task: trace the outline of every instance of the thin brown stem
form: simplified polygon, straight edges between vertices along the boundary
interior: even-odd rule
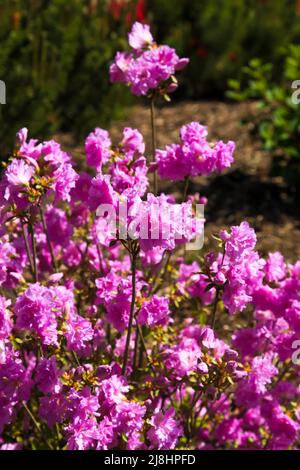
[[[150,100],[151,121],[151,125],[152,145],[152,161],[155,162],[155,155],[157,144],[156,132],[155,121],[155,100],[154,95]],[[155,170],[153,174],[153,191],[154,195],[157,195],[158,190],[157,171]]]
[[[31,240],[33,257],[32,256],[33,262],[33,272],[34,282],[38,282],[38,278],[37,261],[37,256],[36,243],[35,239],[33,226],[31,222],[29,222],[29,231],[31,236]]]
[[[99,263],[99,269],[102,276],[104,276],[104,271],[103,262],[102,258],[101,249],[99,245],[99,243],[96,244],[96,245],[98,257]]]
[[[52,247],[51,241],[49,235],[45,218],[43,210],[40,204],[39,206],[39,210],[42,223],[43,229],[45,233],[48,247],[50,253],[51,259],[52,264],[54,272],[57,272],[57,267],[55,258],[54,253]]]
[[[138,353],[139,349],[139,336],[138,329],[136,329],[135,342],[134,350],[133,365],[133,370],[135,370],[137,366]]]
[[[125,375],[128,361],[131,335],[134,316],[135,305],[136,297],[136,267],[137,255],[134,249],[131,254],[131,269],[132,287],[132,291],[131,304],[129,321],[126,342],[124,356],[122,370],[122,374]]]
[[[185,178],[184,192],[183,195],[182,202],[185,202],[187,196],[190,180],[188,176],[186,177]]]
[[[212,317],[211,326],[213,330],[215,326],[217,307],[219,299],[220,288],[218,287],[217,286],[216,291],[215,299],[214,301],[212,313]]]
[[[141,326],[137,324],[137,330],[141,340],[141,344],[144,351],[146,355],[148,363],[153,372],[154,370],[153,366],[151,360],[151,359],[148,354],[146,345],[142,330]]]
[[[165,277],[167,273],[170,262],[171,256],[172,256],[172,252],[170,250],[167,255],[165,264],[162,272],[158,283],[153,289],[152,293],[153,295],[158,292],[165,279]]]
[[[31,273],[34,278],[34,269],[33,262],[31,254],[30,249],[27,232],[26,233],[26,228],[25,224],[23,220],[21,220],[21,224],[23,237],[26,251],[29,264]]]
[[[53,448],[52,446],[43,435],[43,434],[40,423],[37,421],[34,415],[25,401],[22,401],[22,404],[28,415],[32,421],[38,433],[44,441],[49,448],[49,449],[53,450]]]

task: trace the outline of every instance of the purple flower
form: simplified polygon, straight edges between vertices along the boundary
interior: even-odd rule
[[[67,341],[67,345],[69,350],[74,351],[80,354],[84,352],[86,348],[87,344],[85,344],[93,339],[93,330],[91,322],[87,319],[77,314],[72,314],[67,322],[67,330],[65,334]]]
[[[273,365],[274,353],[267,353],[263,355],[255,357],[252,362],[252,367],[251,371],[239,384],[236,391],[236,400],[239,405],[250,406],[255,406],[259,400],[267,390],[266,386],[271,383],[273,377],[278,374],[278,369]]]
[[[225,143],[222,141],[218,141],[215,146],[214,149],[215,154],[216,152],[216,167],[217,171],[221,172],[227,168],[229,168],[232,164],[234,160],[233,155],[235,148],[235,143],[232,141]]]
[[[21,159],[14,159],[10,164],[4,173],[4,177],[0,183],[0,202],[3,206],[7,206],[9,204],[15,204],[19,210],[24,210],[28,205],[28,198],[26,192],[28,188],[32,178],[35,172],[35,168]]]
[[[116,196],[114,191],[110,183],[110,177],[107,175],[103,176],[99,175],[91,180],[91,185],[89,191],[88,201],[90,210],[95,211],[100,205],[105,204],[114,206],[116,202]]]
[[[59,392],[53,393],[49,395],[41,397],[39,400],[39,415],[41,419],[45,420],[48,426],[51,427],[58,423],[63,422],[67,408],[67,401],[65,395],[60,390]]]
[[[130,312],[131,300],[129,293],[125,292],[120,292],[114,296],[112,300],[107,302],[106,305],[107,315],[107,319],[119,332],[123,332],[128,326]]]
[[[91,183],[92,177],[88,174],[84,172],[81,172],[74,188],[71,192],[71,203],[86,203],[88,199],[88,194]]]
[[[204,327],[201,331],[200,336],[200,340],[202,345],[205,347],[209,349],[213,349],[216,345],[214,332],[211,328],[207,327]]]
[[[48,359],[46,358],[41,358],[36,369],[35,381],[39,390],[44,393],[49,393],[54,391],[58,382],[59,372],[55,356],[53,356]]]
[[[127,79],[126,77],[129,66],[133,60],[133,56],[131,53],[127,53],[117,52],[113,64],[111,64],[109,72],[110,74],[110,78],[111,82],[117,82],[126,83]]]
[[[55,192],[56,200],[61,200],[70,202],[71,198],[70,195],[70,191],[75,187],[78,176],[71,164],[67,163],[58,167],[58,168],[54,170],[52,176],[54,180],[52,188]]]
[[[220,235],[221,239],[225,242],[226,255],[232,260],[237,261],[244,257],[247,252],[251,251],[255,248],[256,242],[256,235],[254,230],[249,226],[248,222],[243,222],[238,226],[232,226],[230,233],[221,230]]]
[[[169,299],[165,297],[161,297],[154,295],[150,300],[146,300],[143,304],[139,312],[138,319],[138,323],[152,327],[157,326],[164,326],[168,324],[170,320]]]
[[[3,340],[7,338],[10,334],[13,326],[13,322],[11,316],[11,315],[7,308],[10,304],[10,300],[6,300],[4,297],[0,296],[0,340]]]
[[[180,59],[175,50],[166,45],[157,46],[153,41],[149,26],[136,22],[133,26],[132,30],[129,34],[129,45],[133,48],[133,53],[117,53],[114,62],[110,67],[110,78],[112,82],[121,82],[129,85],[133,94],[138,95],[147,95],[149,91],[155,90],[161,85],[165,92],[169,93],[173,91],[177,88],[177,83],[171,80],[177,70],[181,70],[189,63],[187,58]]]
[[[100,435],[98,428],[98,424],[95,418],[91,418],[82,420],[78,415],[71,424],[67,426],[66,430],[68,435],[68,441],[67,439],[68,446],[68,450],[82,450],[95,449]]]
[[[109,408],[113,405],[121,403],[126,399],[125,394],[129,391],[129,387],[126,382],[126,381],[122,376],[112,375],[111,377],[102,381],[100,385],[99,399],[100,403],[104,408],[108,407]]]
[[[132,27],[131,31],[128,36],[128,41],[130,46],[134,49],[138,51],[145,48],[146,47],[150,46],[153,42],[153,38],[150,29],[149,25],[145,24],[142,24],[138,22],[135,22]]]
[[[108,131],[100,128],[96,128],[93,132],[90,133],[86,139],[85,144],[85,149],[87,157],[87,164],[96,168],[99,172],[101,169],[103,164],[104,164],[110,159],[111,155],[111,140]]]
[[[269,253],[268,258],[267,257],[265,268],[266,278],[268,282],[277,282],[281,281],[285,278],[287,269],[282,254],[278,252],[273,252],[275,253]]]
[[[197,341],[193,338],[182,338],[177,345],[169,347],[165,347],[163,351],[164,364],[168,371],[170,373],[175,377],[183,377],[190,374],[190,373],[195,372],[199,361],[201,359],[202,355],[200,348]]]
[[[145,193],[149,184],[147,175],[148,169],[145,157],[139,157],[138,159],[133,161],[131,159],[128,163],[127,158],[117,158],[114,164],[110,166],[109,170],[112,178],[111,182],[113,187],[115,191],[122,195],[126,196],[127,190],[132,190],[134,194],[142,197]]]
[[[226,145],[222,140],[213,145],[207,141],[207,127],[197,122],[192,122],[181,128],[180,132],[181,144],[167,146],[165,150],[156,150],[156,160],[159,174],[162,179],[182,180],[188,176],[208,175],[214,171],[222,171],[226,168],[230,167],[233,161],[233,153],[236,145],[230,140]]]
[[[129,127],[125,127],[123,130],[123,139],[120,144],[121,148],[125,153],[125,154],[130,156],[131,157],[136,153],[143,155],[145,151],[145,145],[144,140],[142,135],[137,129],[133,129]]]
[[[217,427],[216,432],[217,439],[219,440],[222,445],[228,441],[229,441],[233,442],[238,440],[239,434],[240,432],[241,420],[240,420],[236,418],[230,418],[222,421],[222,423]]]
[[[31,165],[27,164],[24,160],[20,159],[13,159],[9,166],[6,168],[5,174],[8,184],[14,187],[20,187],[28,185],[28,184],[35,172],[35,168]]]
[[[165,150],[156,150],[156,161],[158,165],[158,171],[160,178],[165,179],[169,179],[173,181],[179,181],[184,179],[189,173],[190,169],[188,160],[184,154],[181,146],[176,144],[171,144],[173,145],[166,146]]]
[[[220,236],[224,243],[224,247],[225,251],[223,256],[213,256],[210,254],[207,258],[207,262],[211,267],[211,271],[217,284],[224,286],[223,295],[223,301],[230,314],[241,311],[251,302],[256,291],[261,287],[263,279],[263,269],[265,262],[254,250],[256,242],[256,236],[254,231],[247,222],[243,222],[238,226],[232,226],[230,232],[225,231],[221,231]]]
[[[8,351],[4,364],[0,364],[0,433],[2,433],[4,426],[10,423],[14,417],[16,409],[20,402],[29,400],[32,384],[31,375],[33,363],[26,370],[18,354],[12,351]]]
[[[150,420],[151,429],[147,433],[147,437],[150,442],[150,448],[153,449],[163,450],[174,449],[177,443],[178,439],[182,434],[182,427],[178,424],[174,418],[175,413],[174,409],[168,409],[165,413],[161,412],[156,412]]]
[[[50,140],[36,146],[36,141],[31,141],[27,144],[23,143],[20,149],[20,153],[24,159],[42,169],[39,175],[44,177],[48,182],[49,193],[54,192],[55,194],[56,201],[62,200],[70,202],[70,192],[75,186],[78,176],[72,166],[70,155],[65,152],[61,149],[60,144],[53,140]]]
[[[178,287],[181,294],[187,295],[187,294],[193,298],[197,298],[201,301],[202,305],[210,305],[215,297],[215,289],[207,290],[207,277],[203,274],[199,274],[200,270],[200,267],[197,262],[192,262],[194,263],[188,265],[184,263],[180,260],[179,272],[178,283]]]
[[[289,307],[286,310],[284,314],[285,319],[287,320],[291,328],[295,331],[297,335],[300,334],[300,300],[292,300]]]
[[[34,283],[24,293],[23,295],[19,296],[14,306],[14,312],[16,316],[16,328],[22,330],[27,330],[38,335],[44,345],[57,345],[57,322],[56,318],[57,314],[52,310],[56,307],[51,291],[38,283]]]
[[[286,414],[284,412],[279,403],[272,399],[268,397],[264,402],[262,406],[262,413],[266,420],[272,434],[272,438],[269,443],[268,448],[273,450],[288,449],[291,444],[297,439],[298,433],[300,428],[298,423],[293,420]]]

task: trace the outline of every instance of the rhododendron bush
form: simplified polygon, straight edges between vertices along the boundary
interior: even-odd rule
[[[203,231],[204,219],[196,216],[196,205],[206,205],[205,196],[189,195],[188,184],[191,178],[225,170],[234,163],[234,142],[209,142],[209,129],[195,121],[180,128],[180,141],[158,150],[155,144],[154,105],[159,96],[166,97],[177,87],[176,73],[189,62],[178,57],[175,50],[155,43],[148,26],[136,23],[129,36],[131,52],[118,54],[110,69],[112,80],[126,83],[134,94],[147,96],[151,107],[153,138],[152,160],[147,157],[143,137],[137,129],[125,128],[119,142],[113,143],[108,132],[97,127],[85,140],[87,172],[78,172],[71,157],[54,140],[43,142],[33,139],[25,128],[19,131],[11,158],[3,172],[0,187],[1,224],[0,243],[0,449],[292,449],[299,448],[300,400],[298,349],[300,330],[300,263],[287,264],[280,253],[271,253],[264,260],[257,251],[255,230],[245,221],[216,233],[214,251],[206,252],[205,248],[189,251],[187,246]],[[180,200],[155,188],[162,185],[160,180],[185,181],[185,191]]]

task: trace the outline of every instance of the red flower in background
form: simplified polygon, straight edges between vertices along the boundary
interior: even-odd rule
[[[237,59],[237,53],[234,51],[229,51],[228,55],[228,59],[233,62]]]
[[[121,16],[125,9],[126,12],[125,17],[125,23],[129,25],[135,20],[142,22],[145,22],[147,19],[147,13],[146,9],[147,5],[146,0],[138,0],[133,2],[129,0],[111,0],[108,5],[108,11],[112,14],[113,19],[118,20]]]
[[[145,22],[147,18],[147,4],[146,0],[139,0],[137,1],[136,12],[136,20],[141,22]]]
[[[117,20],[119,19],[122,13],[124,6],[128,6],[128,1],[120,0],[111,0],[108,5],[108,10],[111,14],[114,19]]]
[[[12,14],[11,18],[11,22],[13,29],[19,29],[21,22],[22,15],[20,11],[14,11]]]
[[[196,48],[196,55],[201,58],[205,58],[208,54],[208,53],[205,47],[201,46],[200,46]]]

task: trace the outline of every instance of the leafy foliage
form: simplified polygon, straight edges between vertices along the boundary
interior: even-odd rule
[[[286,178],[288,182],[295,183],[299,181],[300,171],[300,112],[295,88],[300,75],[300,46],[291,45],[282,53],[282,70],[283,78],[281,82],[277,84],[274,64],[264,63],[259,59],[253,59],[243,70],[244,77],[240,80],[229,80],[230,90],[227,95],[237,101],[249,99],[258,99],[258,113],[254,116],[247,117],[246,122],[251,120],[255,125],[254,130],[260,136],[264,149],[274,154],[273,169],[274,174],[280,174]]]
[[[93,125],[106,123],[110,119],[117,116],[129,99],[129,95],[116,89],[110,92],[107,72],[109,63],[118,48],[122,47],[126,24],[124,20],[125,11],[117,19],[108,8],[107,2],[97,2],[74,0],[65,1],[61,0],[43,1],[44,0],[6,1],[0,0],[0,77],[7,85],[7,105],[0,108],[0,136],[2,151],[12,144],[16,130],[23,124],[30,126],[34,135],[45,136],[59,129],[75,131],[75,135],[84,135]],[[134,1],[127,5],[130,10]]]
[[[171,0],[152,0],[148,4],[150,17],[156,27],[160,44],[164,42],[176,48],[179,54],[190,58],[190,64],[185,74],[185,86],[182,91],[182,96],[194,97],[223,96],[227,81],[230,77],[239,78],[241,67],[246,65],[252,57],[260,57],[262,61],[273,61],[279,56],[281,48],[286,46],[293,40],[299,39],[300,23],[295,0],[279,0],[275,2],[266,0],[218,0],[213,2],[205,0],[182,0],[178,3]],[[280,73],[280,68],[275,71]]]

